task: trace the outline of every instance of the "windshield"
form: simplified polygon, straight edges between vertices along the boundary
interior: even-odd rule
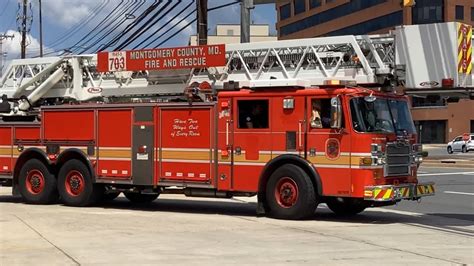
[[[378,98],[372,102],[365,101],[363,97],[352,98],[350,106],[352,115],[353,126],[356,131],[361,132],[395,133],[397,131],[405,131],[408,133],[414,133],[416,132],[407,103],[406,101],[389,99]]]

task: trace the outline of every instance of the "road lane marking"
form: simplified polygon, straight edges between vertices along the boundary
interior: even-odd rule
[[[450,173],[432,173],[422,174],[418,174],[418,176],[437,176],[454,175],[474,175],[474,172],[452,172]]]
[[[444,193],[451,194],[467,195],[474,196],[474,193],[463,192],[449,191],[444,191]]]

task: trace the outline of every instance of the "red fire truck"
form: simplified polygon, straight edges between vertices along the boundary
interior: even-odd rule
[[[337,214],[350,215],[362,212],[365,208],[392,205],[402,200],[416,200],[434,193],[434,183],[418,183],[417,169],[421,161],[421,150],[410,113],[407,98],[392,92],[393,76],[385,60],[367,40],[349,36],[252,44],[201,46],[192,51],[178,52],[180,48],[104,53],[97,55],[34,59],[14,61],[2,80],[9,104],[3,110],[3,121],[0,125],[0,178],[4,185],[10,185],[27,203],[44,204],[60,201],[70,206],[87,206],[104,199],[112,199],[123,193],[131,202],[151,202],[164,193],[182,193],[187,196],[208,197],[258,196],[258,212],[277,218],[300,219],[312,215],[319,203],[324,203]],[[186,77],[177,69],[190,66],[207,68],[194,71]],[[176,80],[190,84],[178,86]]]

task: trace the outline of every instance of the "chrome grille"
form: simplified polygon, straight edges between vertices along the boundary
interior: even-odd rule
[[[385,176],[398,176],[409,175],[410,173],[411,153],[411,149],[409,144],[401,143],[388,143],[386,149],[386,155]]]

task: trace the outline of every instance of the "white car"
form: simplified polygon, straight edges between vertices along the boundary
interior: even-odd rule
[[[447,151],[450,155],[454,152],[459,152],[459,151],[464,153],[470,151],[474,151],[474,134],[470,133],[472,134],[468,134],[468,140],[465,140],[465,139],[464,135],[458,136],[447,144]]]

